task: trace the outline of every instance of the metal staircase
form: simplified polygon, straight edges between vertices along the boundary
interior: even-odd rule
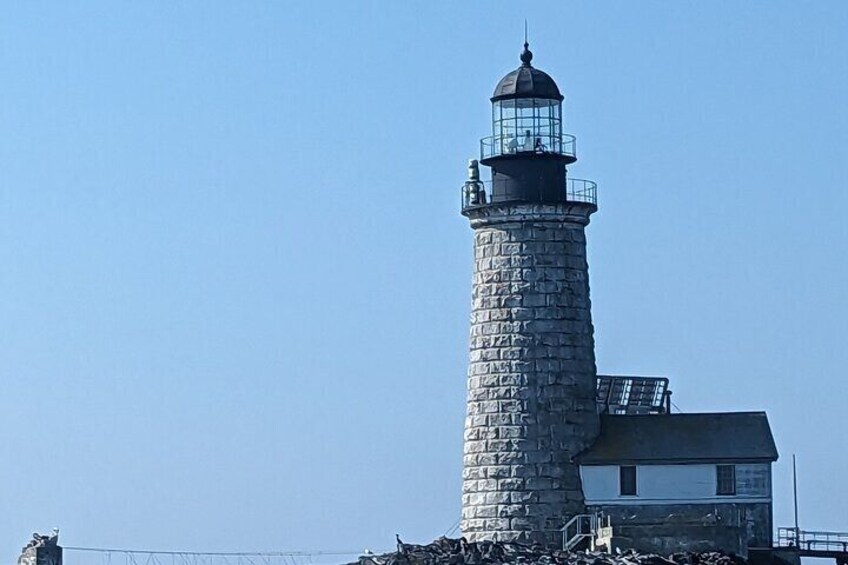
[[[583,542],[588,541],[588,548],[593,551],[595,550],[596,540],[597,534],[602,524],[602,518],[600,514],[577,514],[561,529],[563,536],[563,551],[571,551],[577,548]]]

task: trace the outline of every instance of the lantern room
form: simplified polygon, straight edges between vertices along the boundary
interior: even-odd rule
[[[476,159],[472,161],[468,181],[463,188],[463,210],[506,202],[549,203],[580,202],[595,206],[595,183],[576,179],[567,179],[566,166],[577,161],[574,136],[563,133],[562,116],[562,103],[564,98],[554,80],[546,73],[532,66],[533,55],[526,41],[520,57],[522,65],[499,80],[491,99],[492,107],[492,135],[481,139],[479,163],[491,168],[491,180],[481,179]]]
[[[486,165],[489,158],[531,153],[559,155],[566,163],[575,162],[574,137],[562,134],[562,102],[564,98],[553,79],[547,74],[531,65],[533,56],[526,42],[521,57],[522,65],[502,78],[497,85],[492,98],[492,136],[485,138],[481,141],[481,158]]]

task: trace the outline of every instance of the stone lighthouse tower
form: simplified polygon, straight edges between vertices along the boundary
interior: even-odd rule
[[[477,160],[469,162],[469,179],[463,187],[462,214],[468,218],[474,231],[474,266],[463,478],[462,533],[470,541],[490,540],[561,544],[560,528],[584,507],[578,468],[572,458],[589,446],[599,432],[595,394],[596,368],[589,291],[585,229],[597,208],[594,182],[569,178],[565,168],[576,161],[575,138],[562,132],[562,94],[551,76],[531,66],[533,56],[525,42],[520,67],[506,75],[496,86],[492,99],[492,136],[482,139],[480,162],[491,169],[491,180],[481,180]]]

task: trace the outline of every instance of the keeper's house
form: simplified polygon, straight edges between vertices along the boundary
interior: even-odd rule
[[[765,412],[737,412],[733,413],[649,414],[627,415],[604,414],[601,419],[601,433],[594,445],[578,457],[586,507],[591,512],[602,512],[614,525],[614,545],[667,554],[678,551],[712,550],[716,547],[746,555],[748,548],[767,548],[772,546],[772,464],[779,457]]]

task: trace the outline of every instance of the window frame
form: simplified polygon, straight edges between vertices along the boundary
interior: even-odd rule
[[[492,105],[492,144],[496,155],[505,155],[517,152],[507,148],[509,141],[520,140],[525,136],[525,132],[530,132],[530,137],[539,141],[545,148],[545,152],[562,153],[563,140],[562,107],[561,101],[555,99],[537,98],[518,98],[494,101]]]
[[[718,464],[715,466],[716,470],[716,486],[715,490],[716,496],[736,496],[737,492],[736,477],[737,479],[736,464]],[[729,476],[722,474],[723,470],[726,474],[729,469]]]
[[[638,496],[638,467],[635,465],[619,465],[619,496],[624,497],[633,497]],[[628,481],[632,480],[632,493],[629,488],[625,493],[625,486],[631,486],[629,483],[625,484],[626,480]],[[626,472],[628,473],[632,472],[632,478],[624,476]]]

